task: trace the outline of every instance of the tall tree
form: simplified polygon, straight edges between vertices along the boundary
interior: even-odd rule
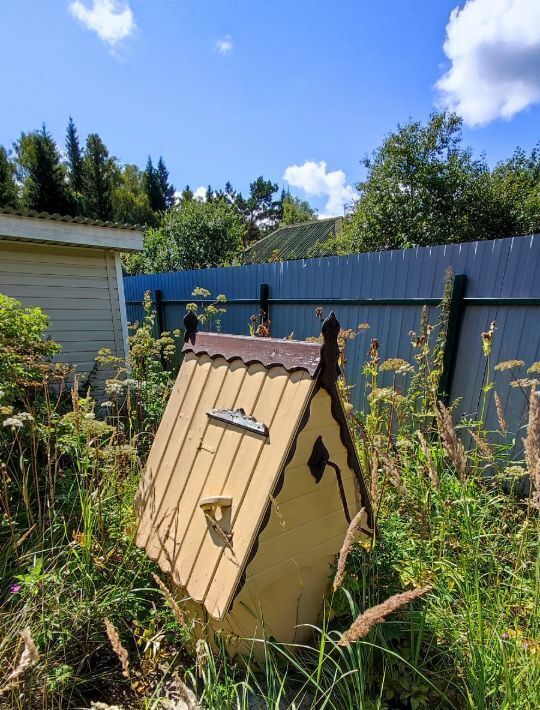
[[[292,225],[310,221],[317,219],[317,211],[311,207],[308,202],[297,197],[294,197],[289,194],[285,194],[282,198],[281,202],[282,210],[282,214],[280,222],[280,226]]]
[[[125,260],[125,266],[132,273],[149,273],[159,271],[174,271],[186,269],[196,269],[224,265],[231,262],[241,249],[244,223],[236,208],[227,204],[223,199],[213,199],[209,201],[189,199],[164,213],[159,229],[147,229],[144,238],[144,253]]]
[[[72,206],[68,194],[65,167],[62,163],[60,153],[56,144],[43,123],[42,130],[29,133],[22,133],[20,138],[14,145],[18,169],[19,178],[23,182],[22,199],[23,206],[30,209],[52,213],[68,214],[72,212]]]
[[[15,179],[15,167],[11,161],[4,147],[0,145],[0,207],[17,207],[19,201],[18,188]]]
[[[504,233],[492,188],[490,172],[484,160],[474,160],[470,149],[462,147],[462,120],[453,113],[435,113],[424,126],[419,122],[409,122],[387,137],[373,155],[363,160],[368,176],[358,185],[359,199],[351,215],[345,220],[338,240],[341,251],[372,251],[418,245],[458,242],[494,237]]]
[[[83,157],[76,128],[71,116],[69,120],[66,135],[66,140],[65,144],[69,183],[72,191],[77,195],[81,195],[83,190]]]
[[[111,220],[113,216],[113,190],[118,177],[118,172],[115,159],[109,156],[109,152],[98,134],[88,134],[83,162],[83,196],[85,216],[103,220]]]
[[[157,167],[157,173],[161,190],[163,197],[166,210],[170,208],[175,204],[175,188],[173,184],[169,182],[169,174],[164,161],[162,157],[160,156]]]
[[[144,184],[144,176],[137,166],[128,164],[123,167],[112,195],[113,217],[115,221],[133,224],[150,225],[155,226],[158,221],[157,216],[151,208]]]
[[[236,206],[244,216],[246,227],[244,242],[245,246],[257,240],[266,232],[273,230],[279,222],[281,209],[280,200],[274,199],[274,194],[278,189],[278,185],[260,176],[250,184],[249,196],[245,200],[240,193],[236,197]]]
[[[144,182],[145,190],[149,200],[150,205],[153,211],[158,212],[164,211],[166,208],[166,203],[158,172],[154,166],[150,155],[148,158],[144,173]]]

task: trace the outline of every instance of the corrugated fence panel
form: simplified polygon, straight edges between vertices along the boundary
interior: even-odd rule
[[[191,294],[198,285],[210,290],[212,295],[225,294],[229,300],[226,313],[220,319],[222,332],[248,334],[250,316],[259,312],[259,285],[269,283],[271,328],[273,337],[288,337],[292,332],[296,340],[319,334],[320,325],[315,312],[317,305],[322,305],[326,315],[333,308],[343,328],[358,329],[359,324],[369,324],[369,329],[362,330],[347,345],[347,375],[355,407],[364,409],[365,383],[362,376],[362,369],[372,337],[379,339],[381,359],[398,356],[411,361],[415,354],[409,333],[419,329],[422,306],[417,302],[406,304],[354,304],[345,299],[439,299],[442,294],[445,272],[449,268],[467,277],[460,341],[451,396],[460,400],[459,412],[474,416],[483,405],[481,393],[486,374],[486,361],[482,354],[481,334],[494,319],[498,324],[490,360],[491,374],[495,364],[502,360],[518,358],[529,364],[540,359],[540,304],[482,303],[480,299],[521,298],[540,299],[540,236],[461,244],[234,267],[127,277],[125,287],[129,321],[141,320],[144,291],[161,291],[164,327],[169,330],[181,328],[186,302],[199,300]],[[523,420],[526,404],[524,393],[508,386],[511,378],[527,376],[524,368],[513,373],[495,372],[494,377],[512,427]],[[491,395],[487,404],[488,426],[496,427],[496,414]],[[430,323],[437,323],[437,309],[432,304],[429,308]]]

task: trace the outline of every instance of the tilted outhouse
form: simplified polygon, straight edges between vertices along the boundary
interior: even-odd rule
[[[305,624],[315,624],[322,609],[332,565],[351,519],[362,506],[366,513],[361,526],[368,535],[372,526],[372,513],[354,443],[337,387],[339,324],[332,313],[322,325],[323,344],[198,332],[196,315],[187,314],[183,363],[151,450],[136,502],[139,521],[137,542],[184,591],[213,627],[241,637],[270,637],[286,642],[306,640],[311,631]]]

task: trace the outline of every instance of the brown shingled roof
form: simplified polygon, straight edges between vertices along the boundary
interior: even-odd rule
[[[206,354],[211,358],[222,357],[229,362],[236,358],[240,359],[247,365],[258,362],[268,368],[274,366],[280,365],[290,372],[301,369],[306,370],[313,378],[319,366],[321,355],[321,346],[317,343],[280,339],[199,332],[195,332],[191,340],[186,341],[182,352],[193,352],[197,355]]]

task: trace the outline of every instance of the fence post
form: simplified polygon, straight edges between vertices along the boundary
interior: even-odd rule
[[[259,310],[261,322],[269,321],[269,285],[266,283],[261,283],[259,293]]]
[[[443,354],[443,369],[439,385],[439,395],[441,400],[446,404],[448,403],[451,393],[456,362],[458,352],[461,327],[464,306],[463,301],[466,286],[467,278],[466,274],[459,274],[454,276],[449,308],[446,339]]]
[[[157,336],[158,338],[165,331],[164,310],[162,300],[162,290],[156,289],[153,294],[153,299],[155,308],[156,316],[156,323],[158,331]]]

